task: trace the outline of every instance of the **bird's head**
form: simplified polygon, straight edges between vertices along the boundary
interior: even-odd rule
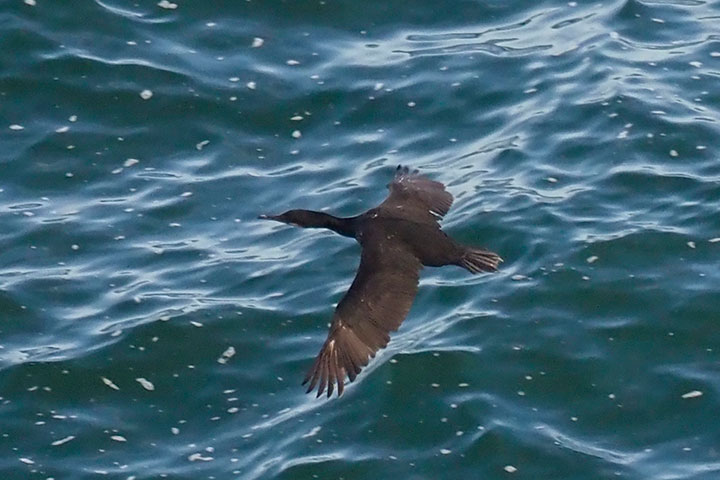
[[[277,215],[259,215],[258,219],[263,219],[272,220],[296,226],[304,227],[313,226],[316,215],[316,213],[305,210],[290,210]]]

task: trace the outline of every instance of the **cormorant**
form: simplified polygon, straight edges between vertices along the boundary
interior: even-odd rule
[[[502,260],[497,254],[482,248],[468,247],[453,240],[441,230],[438,222],[449,210],[453,202],[453,197],[440,182],[431,180],[406,167],[398,166],[393,181],[388,185],[389,195],[380,205],[356,217],[340,218],[321,212],[305,210],[291,210],[279,215],[262,215],[258,217],[307,228],[328,228],[344,236],[355,238],[362,247],[361,261],[355,278],[349,290],[337,305],[327,338],[302,384],[309,383],[307,394],[318,385],[317,398],[326,390],[330,398],[336,383],[339,397],[343,392],[345,376],[352,382],[377,351],[385,347],[390,339],[389,332],[396,331],[408,313],[418,288],[419,274],[423,266],[438,267],[448,265],[459,265],[474,274],[485,271],[495,271]]]

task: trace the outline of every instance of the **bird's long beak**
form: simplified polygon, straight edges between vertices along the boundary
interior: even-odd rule
[[[278,218],[280,216],[278,215],[270,215],[262,214],[258,216],[258,219],[260,219],[278,221],[282,222],[283,221]]]

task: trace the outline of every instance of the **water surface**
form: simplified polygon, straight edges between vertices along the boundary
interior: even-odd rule
[[[718,255],[720,251],[720,3],[707,1],[527,2],[386,2],[376,5],[345,1],[147,2],[99,1],[57,5],[41,0],[12,0],[0,11],[0,477],[10,479],[218,479],[391,478],[716,479],[720,473],[720,317]],[[315,400],[298,385],[325,337],[334,306],[350,285],[360,256],[357,244],[328,232],[299,230],[256,220],[256,215],[303,207],[352,216],[379,203],[396,164],[407,164],[447,184],[456,201],[443,227],[458,240],[494,249],[507,260],[498,274],[473,276],[459,269],[426,269],[412,312],[392,341],[339,400]]]

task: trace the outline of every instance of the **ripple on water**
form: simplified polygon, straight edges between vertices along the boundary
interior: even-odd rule
[[[692,0],[629,0],[604,6],[567,2],[525,6],[478,3],[441,11],[432,2],[368,9],[360,4],[284,5],[284,16],[270,3],[242,2],[229,6],[165,2],[131,6],[103,0],[70,9],[17,1],[5,13],[0,90],[4,122],[0,127],[0,365],[3,443],[15,453],[0,460],[4,476],[225,478],[400,477],[499,477],[608,478],[615,477],[705,479],[717,473],[717,296],[716,257],[720,243],[718,139],[718,45],[716,4]],[[496,275],[474,276],[450,268],[424,271],[418,296],[405,324],[338,401],[304,396],[299,384],[324,338],[335,306],[350,284],[358,262],[359,246],[326,232],[298,230],[257,220],[257,215],[304,207],[354,215],[381,202],[394,165],[409,164],[446,183],[457,201],[443,225],[456,239],[500,252],[506,262]]]

